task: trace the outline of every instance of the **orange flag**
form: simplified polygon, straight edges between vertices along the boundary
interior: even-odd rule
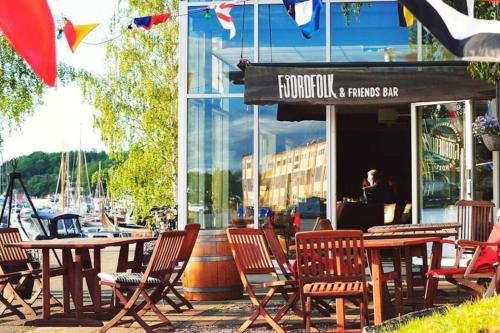
[[[0,0],[0,28],[9,42],[20,56],[25,59],[35,73],[49,86],[54,86],[57,74],[55,36],[55,30],[54,21],[50,10],[46,0]]]

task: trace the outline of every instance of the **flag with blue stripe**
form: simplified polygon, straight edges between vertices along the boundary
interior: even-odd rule
[[[296,23],[301,30],[304,37],[308,39],[311,38],[313,33],[319,31],[320,17],[322,5],[321,0],[282,0],[286,8],[288,13]]]

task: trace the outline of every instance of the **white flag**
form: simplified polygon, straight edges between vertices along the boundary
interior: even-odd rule
[[[230,30],[230,39],[232,39],[236,34],[236,30],[233,19],[230,15],[230,11],[234,6],[234,2],[229,2],[227,3],[223,3],[216,5],[212,5],[211,8],[213,8],[220,23],[224,29],[229,30]]]

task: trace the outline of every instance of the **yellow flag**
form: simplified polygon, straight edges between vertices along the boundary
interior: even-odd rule
[[[414,17],[412,13],[409,11],[407,7],[403,7],[403,14],[406,22],[406,26],[408,27],[412,25],[413,25],[414,21]]]
[[[74,43],[71,44],[73,45],[70,45],[72,51],[75,52],[78,46],[85,36],[98,26],[100,24],[87,24],[85,25],[74,25],[75,38]]]

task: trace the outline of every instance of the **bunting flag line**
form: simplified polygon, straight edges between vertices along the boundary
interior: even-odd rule
[[[0,0],[0,28],[9,42],[15,50],[31,67],[34,72],[49,86],[54,86],[57,74],[56,59],[56,50],[54,34],[55,29],[54,22],[49,6],[45,0],[31,1],[33,0]]]
[[[409,27],[413,25],[414,21],[414,17],[412,13],[405,7],[399,3],[398,4],[398,8],[399,26],[402,27]]]
[[[305,38],[310,39],[313,33],[319,31],[320,18],[322,5],[320,0],[283,0],[283,3],[288,13],[292,18],[300,29],[302,33]]]
[[[153,26],[154,25],[160,24],[165,22],[171,17],[171,13],[162,13],[164,14],[159,14],[150,16],[138,17],[133,19],[133,23],[138,27],[142,27],[146,30],[150,30]]]
[[[500,62],[500,21],[476,19],[463,14],[448,5],[441,0],[399,0],[403,5],[407,7],[420,22],[453,54],[466,60],[493,62]]]
[[[212,5],[210,6],[215,12],[218,20],[223,28],[230,31],[230,39],[234,38],[236,34],[236,30],[234,22],[230,14],[231,9],[234,7],[234,2],[230,2],[226,3],[222,3],[217,5]]]
[[[78,25],[74,26],[70,20],[66,19],[63,31],[69,46],[73,53],[75,52],[80,43],[86,36],[88,34],[100,24],[94,24]]]

